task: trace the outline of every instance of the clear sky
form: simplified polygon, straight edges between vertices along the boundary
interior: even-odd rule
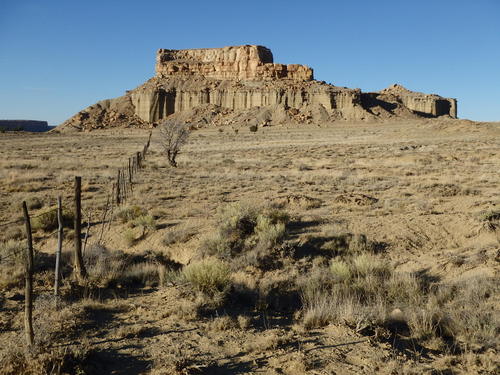
[[[370,91],[380,90],[396,82],[412,90],[458,98],[459,117],[487,121],[500,121],[500,0],[419,0],[293,1],[229,0],[225,1],[81,0],[0,0],[0,119],[27,119],[46,120],[51,124],[58,124],[85,107],[103,99],[119,96],[141,84],[154,74],[155,51],[160,48],[179,49],[248,44],[260,44],[272,49],[275,62],[305,64],[314,68],[316,79],[342,86]]]

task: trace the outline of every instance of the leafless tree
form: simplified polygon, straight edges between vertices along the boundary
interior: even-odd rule
[[[189,135],[189,125],[185,123],[178,121],[166,120],[160,124],[161,143],[164,149],[164,151],[171,166],[177,167],[176,158],[179,152],[181,147],[186,143]]]

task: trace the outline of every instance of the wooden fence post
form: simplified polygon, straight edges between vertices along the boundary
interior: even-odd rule
[[[120,184],[121,180],[121,174],[119,168],[118,171],[116,186],[116,201],[117,205],[120,205],[121,201],[121,191],[120,193],[121,188]]]
[[[129,157],[128,162],[129,184],[132,185],[132,169],[131,160]]]
[[[80,279],[85,279],[87,276],[87,274],[83,260],[82,252],[81,229],[81,177],[76,175],[75,180],[75,206],[74,229],[74,239],[75,249],[74,258],[75,266],[77,274]]]
[[[23,208],[23,212],[26,229],[27,242],[26,251],[25,283],[25,315],[24,319],[26,342],[29,347],[33,346],[34,336],[32,320],[33,295],[33,248],[31,226],[30,220],[26,203],[24,200],[22,206]]]
[[[141,153],[139,152],[138,151],[136,155],[137,159],[137,164],[139,169],[141,169]]]
[[[124,202],[127,198],[127,184],[126,173],[125,169],[122,169],[122,192],[123,200]]]
[[[63,235],[63,219],[62,204],[62,200],[61,196],[58,196],[57,200],[58,208],[57,206],[58,229],[58,244],[56,252],[55,276],[54,293],[55,297],[59,294],[60,274],[60,260],[62,251]]]

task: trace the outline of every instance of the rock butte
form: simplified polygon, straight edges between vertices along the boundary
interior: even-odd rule
[[[413,92],[399,85],[393,85],[379,92],[365,93],[358,89],[339,87],[314,80],[312,69],[304,65],[274,63],[272,53],[267,47],[252,45],[217,48],[177,50],[159,49],[156,58],[156,75],[145,83],[119,98],[104,100],[81,111],[61,125],[59,129],[89,130],[117,126],[145,126],[157,123],[168,116],[197,126],[234,124],[239,125],[262,125],[294,123],[329,123],[341,120],[361,120],[374,121],[395,118],[411,118],[447,116],[456,119],[457,111],[456,99]]]

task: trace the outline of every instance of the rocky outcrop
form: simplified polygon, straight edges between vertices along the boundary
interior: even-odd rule
[[[174,50],[158,49],[156,60],[156,75],[142,85],[126,93],[123,97],[102,101],[80,112],[62,125],[61,129],[73,129],[86,130],[114,126],[150,126],[169,116],[192,122],[195,126],[227,124],[241,125],[254,124],[306,123],[327,123],[340,120],[376,120],[402,116],[409,118],[422,116],[433,117],[445,115],[456,118],[456,100],[412,92],[396,84],[378,93],[363,93],[358,89],[351,89],[333,86],[313,79],[313,70],[306,66],[293,64],[287,65],[274,63],[271,51],[265,47],[247,45],[243,46],[206,49]]]
[[[456,99],[448,98],[444,98],[435,94],[427,94],[411,91],[398,84],[395,84],[379,92],[387,100],[391,100],[387,97],[393,97],[411,110],[418,114],[428,117],[435,117],[444,115],[448,115],[453,118],[457,118],[457,106]]]
[[[299,81],[308,81],[313,79],[313,70],[305,65],[291,64],[287,65],[273,63],[273,56],[271,51],[264,46],[246,45],[244,46],[204,49],[174,50],[161,49],[157,51],[156,64],[156,73],[158,77],[185,76],[197,75],[220,80],[264,80],[287,79]]]

